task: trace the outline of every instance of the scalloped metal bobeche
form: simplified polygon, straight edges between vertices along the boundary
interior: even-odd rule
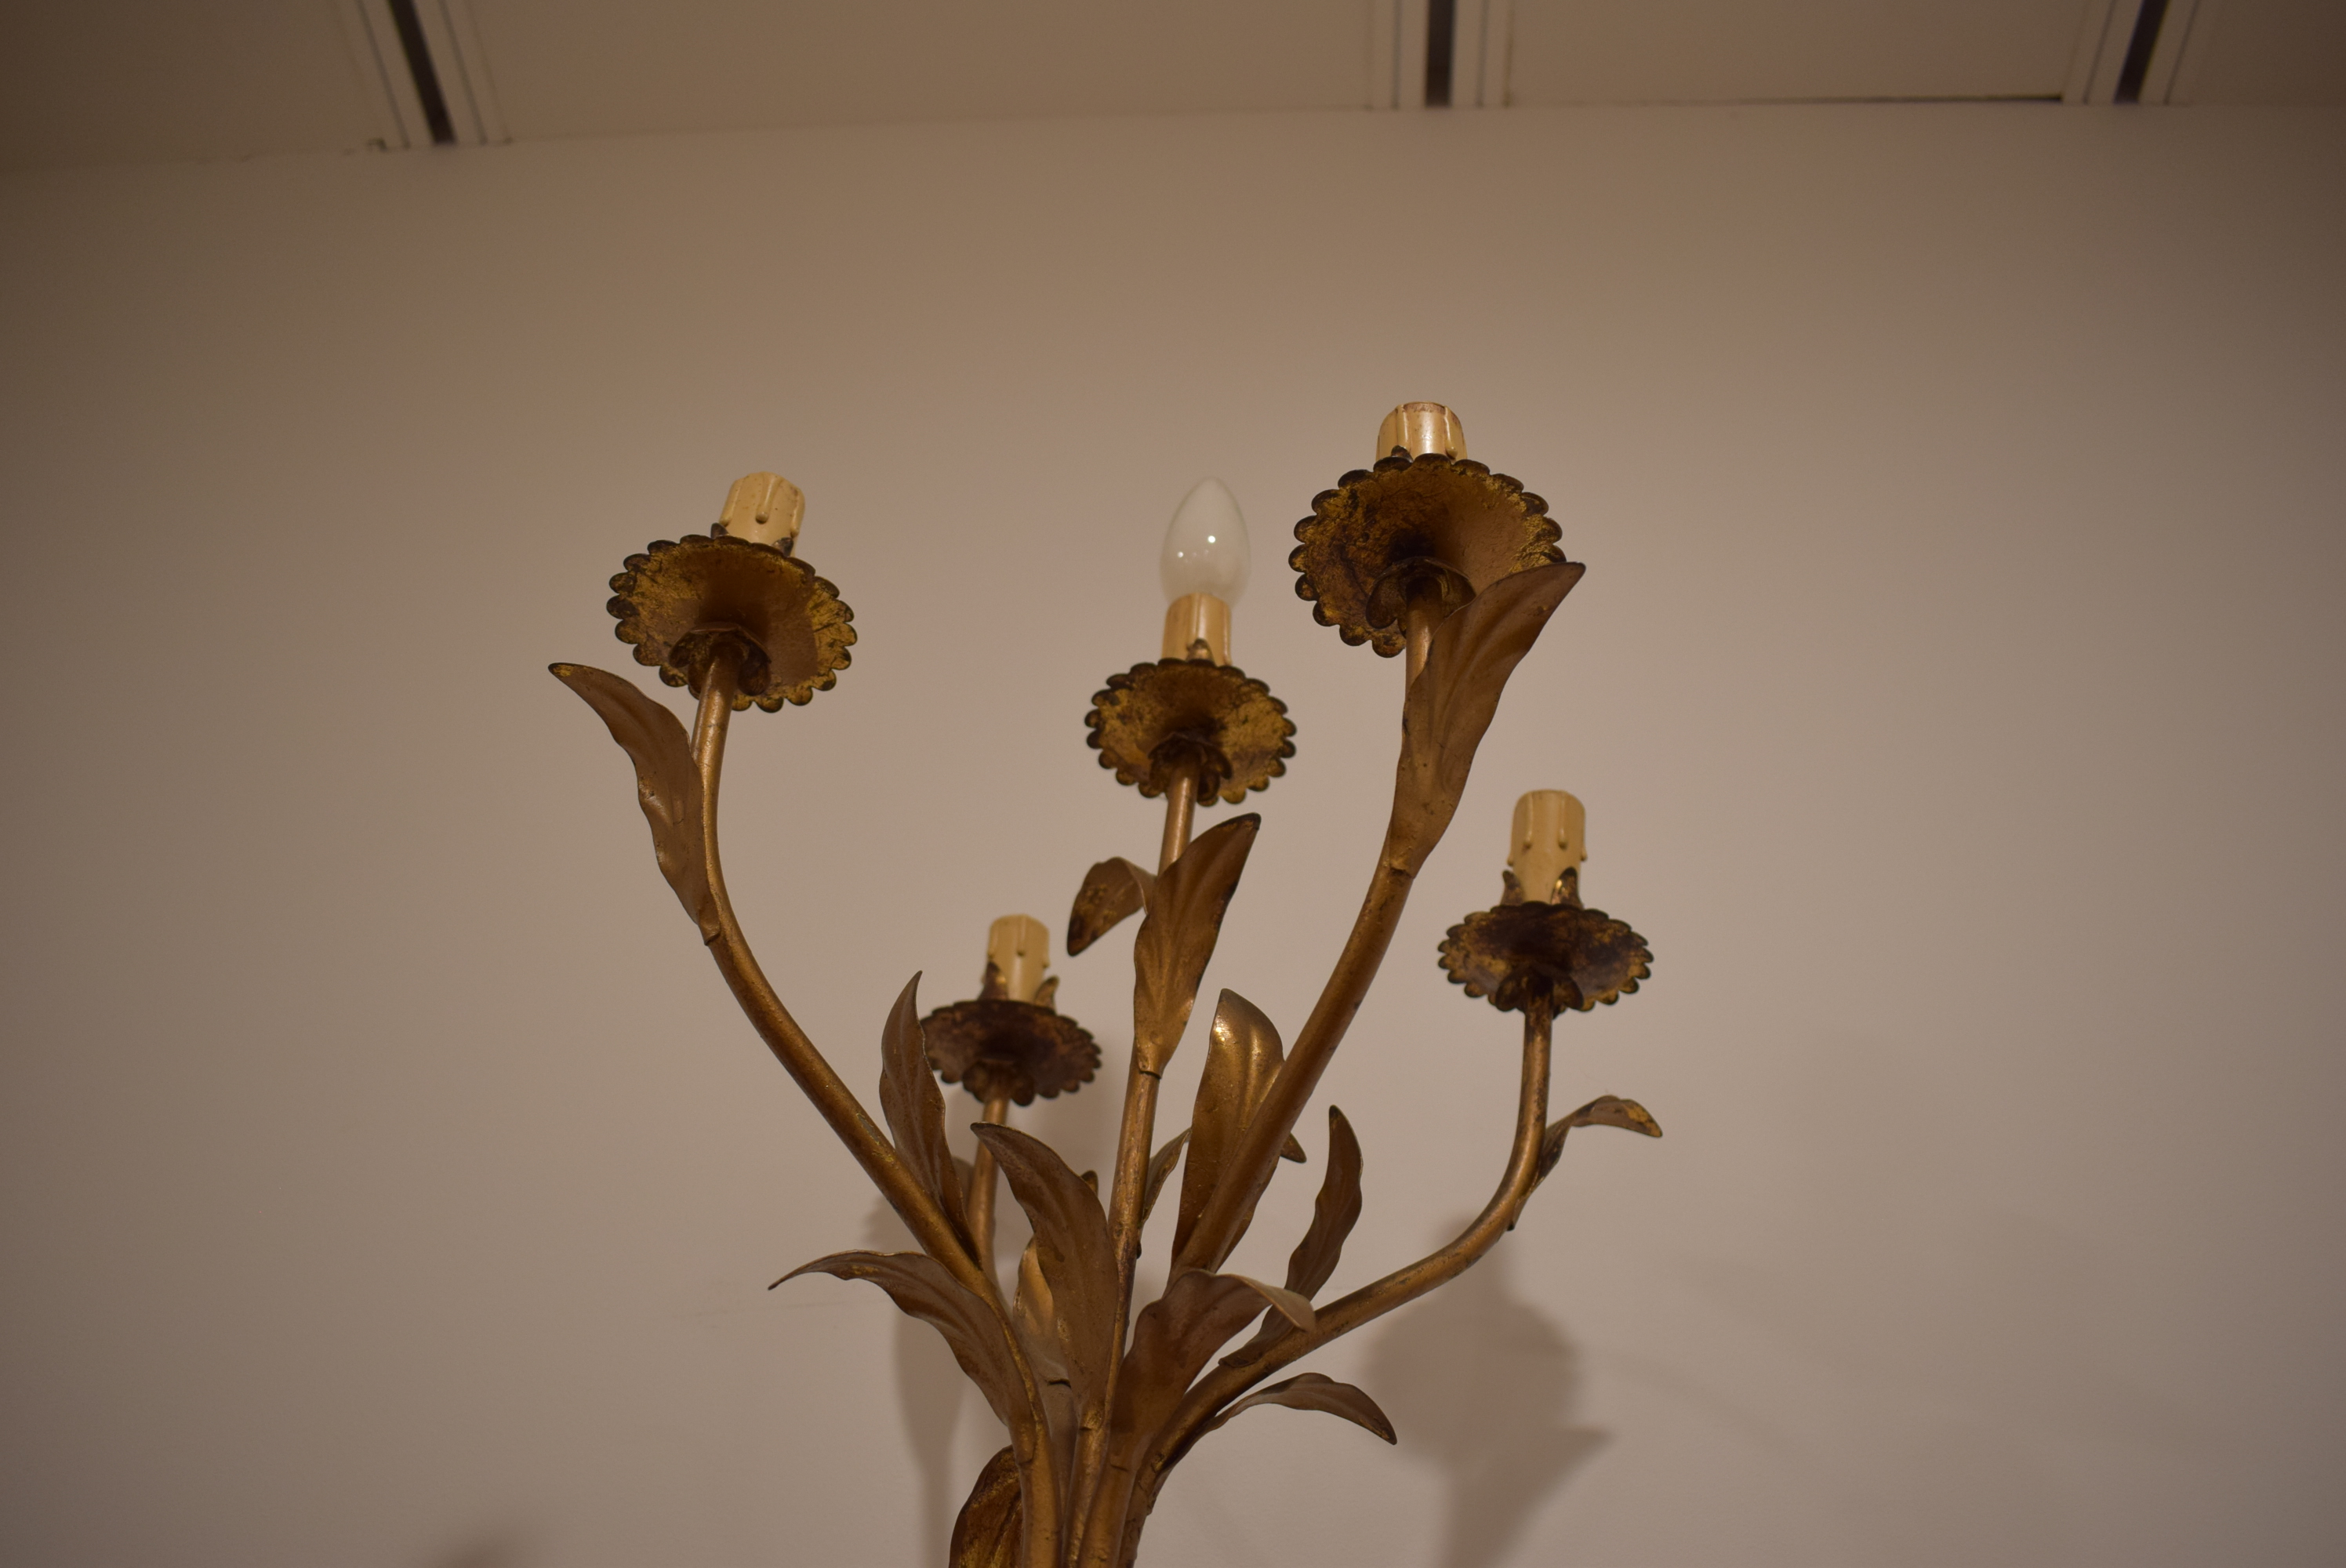
[[[1505,575],[1566,560],[1544,499],[1479,462],[1432,453],[1412,457],[1397,450],[1368,469],[1352,471],[1314,499],[1311,514],[1297,523],[1289,564],[1299,575],[1296,594],[1312,604],[1315,620],[1336,628],[1347,644],[1371,643],[1381,656],[1399,655],[1407,641],[1394,594],[1379,594],[1379,586],[1418,565],[1460,581],[1476,594]]]
[[[1502,1011],[1523,1011],[1525,1002],[1545,990],[1554,1010],[1587,1010],[1637,991],[1649,972],[1653,955],[1643,939],[1626,923],[1574,903],[1526,902],[1506,903],[1475,913],[1450,930],[1439,949],[1443,968],[1470,996],[1487,997]]]
[[[1261,790],[1285,771],[1285,759],[1294,755],[1294,727],[1284,705],[1260,682],[1237,667],[1199,659],[1165,658],[1109,677],[1086,716],[1087,742],[1121,783],[1137,787],[1144,797],[1157,798],[1172,783],[1174,764],[1187,761],[1212,779],[1200,785],[1198,798],[1239,804],[1250,790]]]
[[[928,1060],[946,1083],[958,1083],[983,1102],[1002,1094],[1021,1106],[1077,1089],[1093,1078],[1100,1060],[1099,1049],[1088,1031],[1046,1004],[1000,998],[980,998],[956,1003],[933,1012],[922,1022]]]
[[[614,636],[633,647],[637,662],[657,667],[665,684],[698,689],[711,642],[730,636],[745,640],[757,657],[743,661],[735,708],[775,711],[785,702],[801,706],[835,684],[837,672],[852,662],[848,649],[856,640],[852,610],[839,598],[835,586],[779,547],[721,535],[688,535],[678,541],[657,540],[629,557],[610,584],[614,596],[606,606],[617,622]]]

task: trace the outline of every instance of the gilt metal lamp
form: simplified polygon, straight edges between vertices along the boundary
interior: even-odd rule
[[[1231,616],[1250,571],[1243,516],[1219,481],[1201,483],[1176,512],[1160,566],[1169,602],[1160,657],[1108,677],[1086,716],[1088,743],[1118,782],[1166,804],[1156,870],[1117,856],[1094,864],[1075,896],[1065,942],[1071,958],[1136,913],[1134,1012],[1114,1167],[1105,1186],[1012,1123],[1013,1108],[1085,1088],[1103,1060],[1093,1033],[1056,1010],[1046,926],[1025,914],[994,921],[978,996],[923,1013],[908,983],[883,1025],[877,1122],[790,1015],[751,952],[725,891],[716,809],[732,713],[803,704],[835,684],[856,635],[839,591],[796,555],[804,496],[770,473],[738,481],[710,532],[650,545],[610,581],[617,636],[699,705],[691,728],[631,681],[586,665],[553,665],[631,757],[658,864],[750,1021],[909,1229],[920,1251],[835,1253],[793,1271],[869,1280],[940,1333],[1003,1425],[1007,1442],[978,1475],[952,1534],[950,1568],[1119,1568],[1137,1562],[1145,1525],[1168,1476],[1203,1438],[1249,1409],[1272,1404],[1339,1415],[1392,1442],[1393,1427],[1367,1391],[1290,1366],[1317,1349],[1458,1277],[1510,1230],[1576,1126],[1607,1125],[1659,1136],[1643,1106],[1608,1095],[1550,1121],[1550,1044],[1558,1014],[1616,1003],[1648,975],[1652,954],[1635,931],[1581,902],[1586,814],[1570,794],[1535,789],[1516,803],[1500,902],[1450,927],[1438,960],[1466,994],[1522,1016],[1517,1120],[1498,1186],[1481,1214],[1444,1247],[1334,1298],[1322,1296],[1362,1209],[1360,1142],[1331,1105],[1314,1213],[1278,1285],[1224,1270],[1281,1161],[1307,1161],[1295,1130],[1389,947],[1414,878],[1447,830],[1507,680],[1585,568],[1565,558],[1544,500],[1467,456],[1459,418],[1438,403],[1404,403],[1383,420],[1372,467],[1345,473],[1295,527],[1296,591],[1345,642],[1404,660],[1402,741],[1388,824],[1350,938],[1290,1050],[1272,1020],[1232,990],[1219,996],[1188,1127],[1159,1142],[1157,1101],[1261,820],[1248,812],[1193,837],[1195,809],[1269,789],[1295,751],[1286,705],[1229,661]],[[1154,1302],[1135,1300],[1142,1237],[1177,1170],[1167,1288]],[[997,1188],[1006,1184],[1033,1236],[1006,1276],[994,1255]],[[954,1154],[942,1077],[976,1103],[970,1159]]]

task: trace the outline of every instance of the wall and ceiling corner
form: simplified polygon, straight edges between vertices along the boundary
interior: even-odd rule
[[[2346,1286],[2341,995],[2346,536],[2346,149],[2333,5],[2170,0],[2153,40],[2106,5],[1513,0],[1500,114],[1492,107],[1493,10],[1454,0],[1451,111],[1400,109],[1430,62],[1362,2],[1090,7],[1117,25],[1065,36],[1072,7],[414,0],[454,147],[399,99],[399,17],[301,0],[90,0],[0,15],[0,522],[6,541],[0,1000],[0,1561],[132,1568],[722,1568],[750,1562],[927,1562],[994,1439],[933,1347],[848,1285],[772,1278],[827,1250],[903,1244],[718,990],[647,863],[623,763],[544,665],[615,657],[604,584],[626,551],[709,523],[733,475],[772,466],[805,490],[804,549],[853,605],[862,638],[835,693],[740,734],[729,815],[743,919],[823,1048],[868,1092],[885,1006],[916,967],[938,997],[966,993],[990,915],[1060,909],[1093,859],[1149,853],[1158,824],[1090,760],[1080,717],[1101,676],[1158,651],[1165,515],[1202,472],[1223,476],[1265,545],[1235,653],[1299,724],[1225,946],[1298,957],[1217,975],[1283,1023],[1306,1013],[1383,818],[1361,776],[1392,767],[1392,675],[1312,623],[1270,548],[1402,397],[1457,404],[1484,456],[1546,495],[1587,575],[1517,680],[1565,699],[1505,708],[1376,990],[1392,1024],[1357,1036],[1327,1087],[1359,1132],[1375,1223],[1337,1289],[1417,1252],[1490,1190],[1450,1156],[1504,1133],[1515,1041],[1462,1020],[1437,952],[1454,913],[1490,902],[1509,800],[1551,784],[1588,800],[1590,901],[1635,910],[1661,956],[1638,1001],[1575,1036],[1559,1080],[1651,1103],[1666,1143],[1596,1145],[1488,1261],[1344,1362],[1402,1440],[1234,1422],[1152,1527],[1178,1563],[1249,1521],[1238,1561],[2199,1568],[2346,1561]],[[1061,970],[1070,1014],[1117,1015],[1121,932]],[[1319,1172],[1270,1192],[1250,1273],[1277,1278]],[[1080,1099],[1044,1131],[1081,1145]]]

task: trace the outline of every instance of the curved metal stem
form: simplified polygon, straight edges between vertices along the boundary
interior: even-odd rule
[[[995,1269],[994,1242],[997,1186],[997,1163],[990,1145],[980,1142],[974,1156],[966,1210],[979,1266],[994,1278]],[[1005,1125],[1010,1099],[1006,1094],[998,1094],[984,1100],[982,1120],[985,1125]]]
[[[702,856],[720,928],[709,951],[750,1022],[929,1255],[993,1308],[1022,1380],[1025,1408],[1009,1430],[1026,1506],[1021,1562],[1025,1568],[1056,1568],[1060,1556],[1059,1481],[1052,1455],[1041,1390],[1009,1326],[1007,1308],[994,1274],[964,1250],[938,1206],[779,999],[745,941],[727,893],[719,853],[718,807],[725,742],[739,677],[738,651],[719,647],[705,677],[693,736],[693,757],[702,785]]]
[[[1465,781],[1473,753],[1514,666],[1556,599],[1577,579],[1577,569],[1558,565],[1515,575],[1520,587],[1503,601],[1494,626],[1515,626],[1514,647],[1453,683],[1449,695],[1458,702],[1458,723],[1441,718],[1445,692],[1422,684],[1436,630],[1436,605],[1426,596],[1414,596],[1408,609],[1411,683],[1404,691],[1404,734],[1392,809],[1371,886],[1336,965],[1269,1093],[1224,1162],[1219,1180],[1175,1266],[1217,1267],[1235,1244],[1276,1169],[1278,1156],[1358,1010],[1392,937],[1417,871],[1439,844]],[[1428,768],[1444,776],[1442,783],[1428,792]]]
[[[1173,779],[1167,790],[1167,809],[1158,870],[1159,876],[1169,869],[1186,849],[1191,835],[1194,812],[1198,794],[1196,771],[1192,767],[1182,766],[1175,768]]]
[[[1127,1082],[1109,1218],[1117,1274],[1116,1359],[1111,1362],[1107,1394],[1097,1424],[1081,1432],[1076,1453],[1076,1492],[1070,1528],[1079,1541],[1098,1501],[1109,1458],[1110,1424],[1129,1329],[1142,1220],[1141,1210],[1160,1083],[1159,1075],[1142,1066],[1137,1048]]]
[[[1314,1329],[1307,1332],[1292,1332],[1271,1343],[1260,1359],[1239,1367],[1219,1366],[1196,1385],[1159,1435],[1140,1468],[1129,1515],[1146,1516],[1164,1475],[1225,1406],[1268,1376],[1340,1337],[1451,1281],[1481,1258],[1515,1225],[1538,1178],[1539,1152],[1545,1130],[1551,1074],[1553,1019],[1552,1001],[1544,994],[1525,1005],[1517,1122],[1505,1171],[1485,1209],[1448,1245],[1318,1309]]]
[[[1413,684],[1423,670],[1428,656],[1433,633],[1440,621],[1439,601],[1423,595],[1413,595],[1404,612],[1405,646],[1404,650],[1405,687]]]
[[[1363,1000],[1389,947],[1413,882],[1413,873],[1398,861],[1390,830],[1383,853],[1336,965],[1264,1101],[1223,1166],[1223,1176],[1193,1230],[1189,1247],[1174,1262],[1175,1273],[1186,1266],[1216,1267],[1229,1253],[1240,1227],[1251,1214],[1276,1167],[1280,1153]]]
[[[1158,1074],[1143,1067],[1138,1041],[1135,1043],[1122,1110],[1108,1217],[1117,1272],[1116,1343],[1118,1353],[1110,1369],[1107,1401],[1099,1424],[1079,1434],[1070,1529],[1080,1546],[1088,1527],[1097,1527],[1094,1512],[1120,1513],[1113,1499],[1101,1495],[1110,1457],[1108,1414],[1112,1411],[1130,1323],[1148,1165],[1153,1150],[1155,1115],[1161,1085]],[[1163,876],[1187,850],[1198,793],[1198,772],[1193,765],[1176,765],[1166,791],[1167,808],[1158,873]],[[1082,1554],[1087,1562],[1094,1549],[1083,1546]],[[1109,1519],[1105,1527],[1113,1531],[1117,1522]]]
[[[738,670],[728,649],[718,654],[705,680],[694,732],[694,760],[702,779],[702,856],[719,918],[719,934],[709,949],[743,1010],[782,1064],[928,1252],[981,1296],[991,1295],[942,1212],[863,1107],[789,1013],[759,966],[740,928],[723,879],[718,836],[719,799],[724,748]]]

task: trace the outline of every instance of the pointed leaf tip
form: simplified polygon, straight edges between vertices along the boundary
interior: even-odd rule
[[[1325,1411],[1352,1421],[1390,1443],[1397,1443],[1397,1435],[1390,1420],[1365,1391],[1318,1373],[1304,1373],[1232,1403],[1207,1430],[1217,1429],[1247,1409],[1266,1405],[1280,1405],[1298,1410]]]
[[[1308,1297],[1316,1295],[1332,1275],[1341,1258],[1343,1244],[1362,1214],[1362,1154],[1356,1135],[1339,1107],[1329,1106],[1330,1139],[1327,1166],[1310,1227],[1291,1255],[1286,1280],[1287,1287]]]
[[[1157,881],[1156,876],[1123,857],[1113,857],[1091,866],[1079,890],[1070,914],[1066,935],[1066,952],[1070,957],[1076,955],[1128,916],[1144,909]]]
[[[1087,1410],[1102,1407],[1116,1351],[1117,1265],[1107,1220],[1096,1193],[1047,1144],[1006,1125],[980,1124],[975,1135],[993,1151],[1013,1195],[1032,1223],[1038,1265],[1053,1300],[1059,1339],[1078,1398]]]
[[[1663,1135],[1658,1121],[1637,1101],[1605,1095],[1566,1118],[1577,1125],[1610,1125],[1656,1138]]]
[[[685,728],[673,712],[627,680],[594,667],[556,663],[548,669],[593,708],[633,763],[637,776],[638,802],[650,827],[658,866],[707,942],[720,934],[716,901],[707,878],[700,840],[703,808],[702,787]]]
[[[1153,1158],[1148,1169],[1141,1208],[1141,1222],[1145,1226],[1169,1176],[1191,1135],[1189,1129],[1185,1129],[1161,1146]]]
[[[916,972],[899,994],[882,1030],[880,1097],[882,1114],[896,1148],[925,1192],[938,1204],[958,1244],[974,1255],[974,1245],[967,1220],[964,1189],[946,1141],[944,1099],[927,1055],[916,994],[921,976]]]
[[[782,1277],[784,1281],[811,1272],[827,1273],[842,1279],[869,1281],[879,1286],[905,1314],[929,1323],[942,1335],[965,1375],[981,1390],[996,1416],[1009,1425],[1019,1404],[1021,1380],[1005,1328],[990,1305],[954,1280],[938,1261],[922,1253],[886,1254],[852,1250],[819,1258]]]
[[[1222,823],[1198,837],[1157,882],[1135,944],[1135,1060],[1141,1071],[1161,1074],[1174,1054],[1189,1016],[1202,973],[1213,952],[1222,920],[1246,863],[1260,818],[1251,813]]]
[[[1609,1125],[1658,1139],[1663,1135],[1658,1122],[1638,1102],[1604,1095],[1552,1125],[1543,1135],[1535,1186],[1545,1179],[1559,1161],[1566,1138],[1574,1127]]]
[[[1299,1293],[1247,1276],[1231,1274],[1224,1277],[1238,1280],[1259,1294],[1285,1319],[1300,1329],[1310,1333],[1316,1326],[1316,1315],[1310,1300]]]
[[[1185,1168],[1174,1247],[1174,1255],[1199,1267],[1217,1268],[1226,1256],[1191,1258],[1188,1251],[1194,1228],[1224,1177],[1223,1162],[1239,1145],[1283,1064],[1283,1046],[1277,1028],[1264,1013],[1235,991],[1225,989],[1219,993],[1208,1044],[1208,1060],[1200,1078],[1191,1125],[1192,1136]],[[1229,1246],[1234,1247],[1252,1219],[1250,1212],[1233,1230]]]
[[[1387,863],[1412,873],[1420,870],[1446,830],[1466,783],[1475,751],[1494,718],[1508,677],[1535,644],[1552,613],[1586,569],[1581,564],[1565,561],[1514,573],[1492,584],[1436,628],[1423,669],[1404,697],[1403,740],[1386,845]]]

